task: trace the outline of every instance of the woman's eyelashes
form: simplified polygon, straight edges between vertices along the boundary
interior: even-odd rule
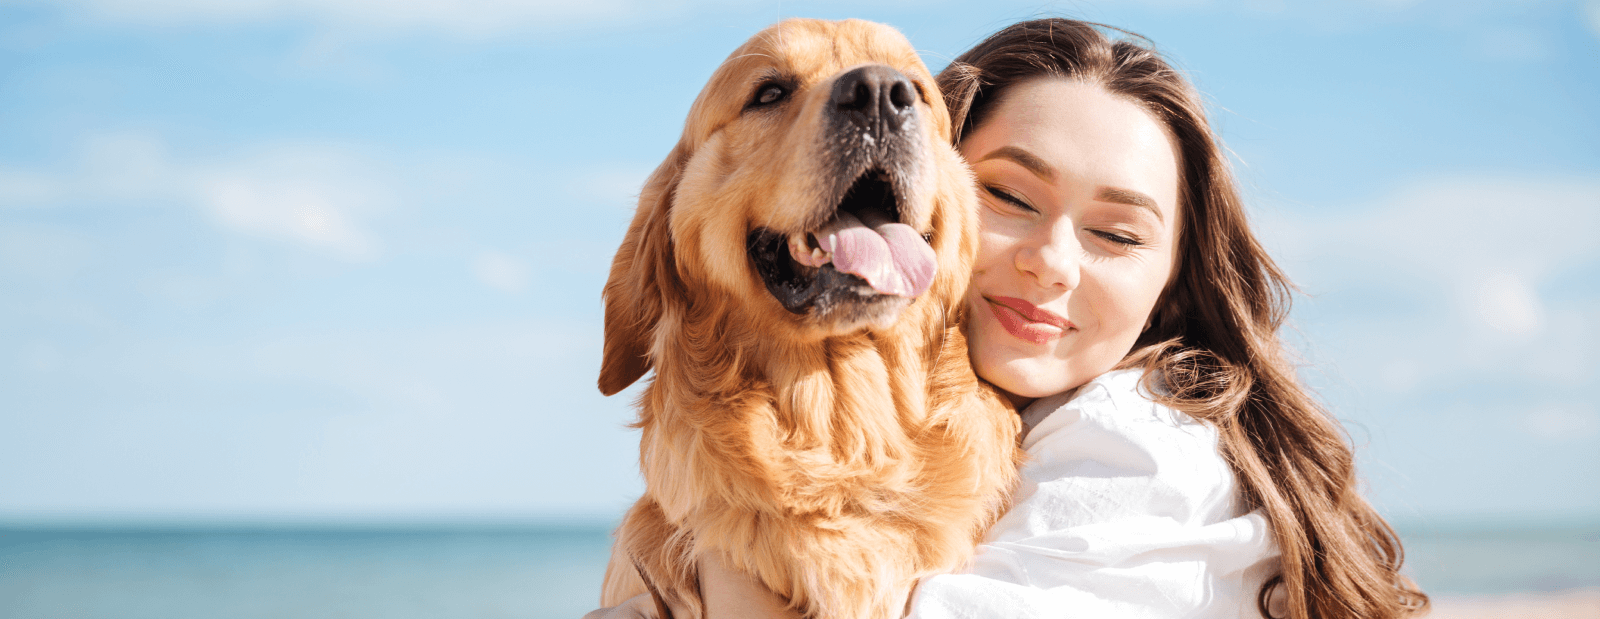
[[[1033,213],[1039,212],[1023,200],[1008,192],[993,185],[982,185],[983,189],[991,195],[1002,202],[1021,210]]]
[[[1136,237],[1123,233],[1107,230],[1089,230],[1090,233],[1109,242],[1128,247],[1128,248],[1143,246],[1145,243]]]
[[[1112,245],[1119,251],[1133,250],[1148,245],[1142,235],[1113,227],[1092,227],[1084,229],[1087,233]],[[1038,215],[1042,213],[1013,191],[994,184],[980,184],[982,189],[998,202],[1002,209],[1033,215]]]

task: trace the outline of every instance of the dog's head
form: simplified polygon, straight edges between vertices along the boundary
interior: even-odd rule
[[[791,19],[762,31],[739,48],[718,68],[693,105],[681,141],[645,184],[634,220],[615,259],[605,291],[606,341],[600,387],[608,395],[628,386],[650,368],[649,353],[663,321],[679,324],[689,304],[727,304],[765,335],[810,340],[888,325],[909,305],[930,299],[946,310],[958,304],[973,254],[970,172],[948,144],[950,121],[932,76],[903,36],[888,26],[856,20],[836,22]]]

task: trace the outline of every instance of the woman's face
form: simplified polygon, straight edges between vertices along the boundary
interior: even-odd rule
[[[960,150],[973,167],[979,184],[981,237],[970,293],[969,343],[977,374],[1005,391],[1018,406],[1078,386],[1111,369],[1127,355],[1146,323],[1174,268],[1179,173],[1177,149],[1164,127],[1134,102],[1111,95],[1098,85],[1056,78],[1043,78],[1012,86],[985,121],[961,143]]]

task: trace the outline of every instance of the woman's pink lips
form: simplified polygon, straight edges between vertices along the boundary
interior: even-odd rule
[[[997,319],[1008,332],[1022,340],[1038,344],[1044,344],[1061,337],[1069,330],[1075,327],[1070,321],[1022,299],[1007,297],[984,297]]]

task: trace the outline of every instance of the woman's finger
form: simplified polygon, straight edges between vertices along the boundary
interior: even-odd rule
[[[580,619],[662,619],[656,615],[655,605],[649,593],[636,596],[614,607],[597,609],[585,615]]]

